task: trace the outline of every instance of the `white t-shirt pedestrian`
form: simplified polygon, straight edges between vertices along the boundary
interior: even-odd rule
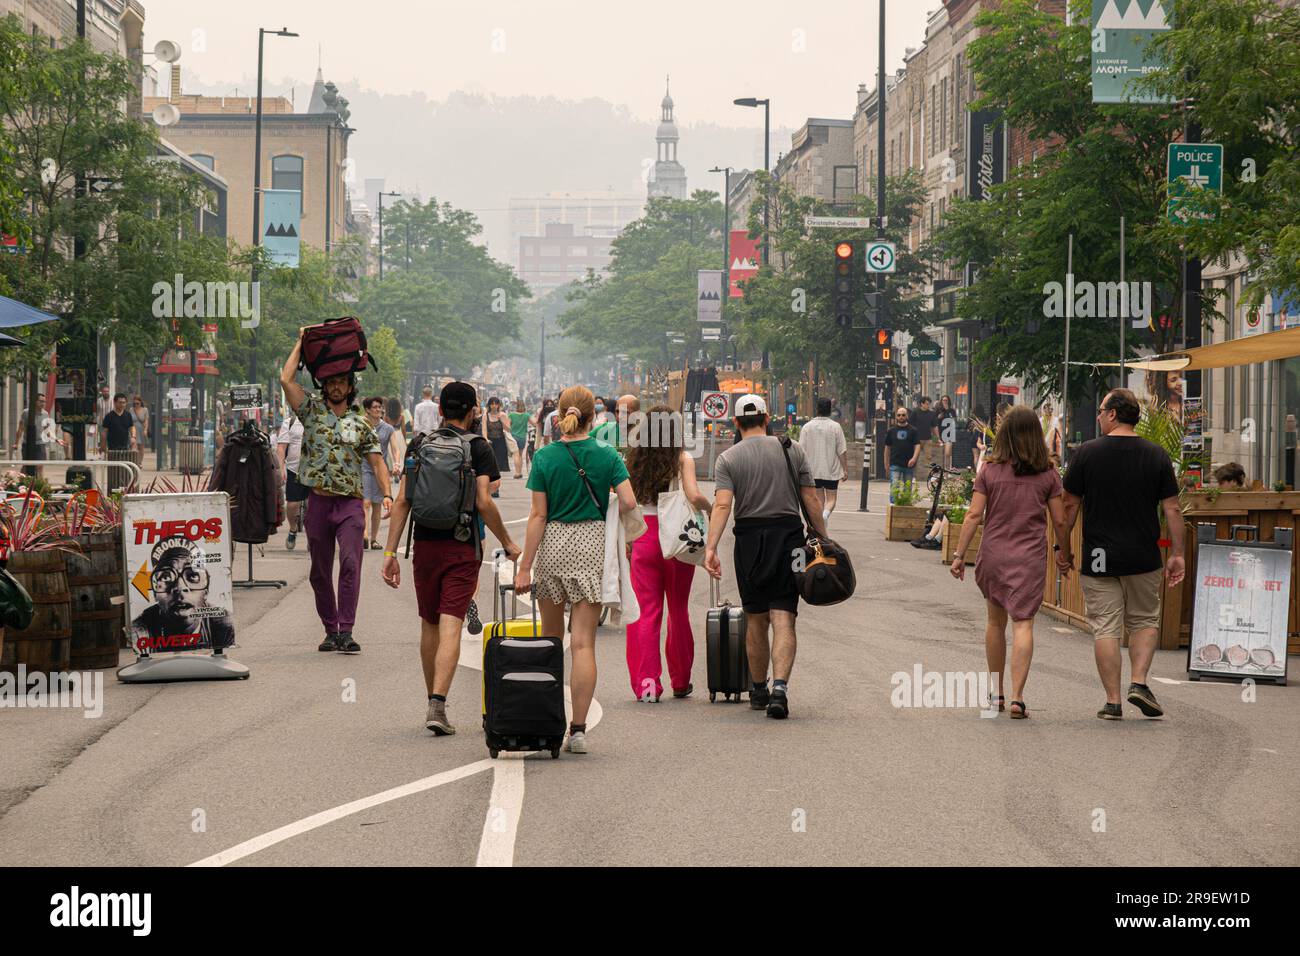
[[[413,414],[413,428],[416,433],[430,433],[438,427],[438,412],[436,403],[431,399],[424,399],[416,405]]]
[[[808,460],[810,470],[814,480],[841,480],[846,476],[841,457],[846,453],[847,445],[843,430],[840,425],[828,417],[820,416],[809,420],[800,430],[798,442]]]
[[[283,421],[276,440],[277,445],[287,445],[285,452],[285,467],[287,471],[297,473],[300,459],[301,447],[304,430],[302,423],[295,414]]]

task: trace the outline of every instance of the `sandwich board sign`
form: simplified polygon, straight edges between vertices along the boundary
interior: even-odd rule
[[[1287,633],[1291,582],[1293,529],[1275,528],[1273,541],[1217,539],[1214,525],[1198,525],[1197,561],[1192,628],[1189,645],[1187,669],[1191,680],[1206,676],[1286,683]],[[1242,530],[1257,533],[1253,526],[1244,526]]]
[[[137,662],[119,671],[119,678],[126,682],[193,679],[223,679],[248,677],[248,669],[226,657],[223,652],[235,643],[232,573],[233,544],[228,495],[222,491],[188,494],[127,494],[122,503],[122,529],[125,559],[123,568],[130,642],[138,656]]]

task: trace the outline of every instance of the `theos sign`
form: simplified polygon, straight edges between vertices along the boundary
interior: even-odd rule
[[[191,494],[127,495],[123,500],[123,525],[126,585],[132,643],[139,654],[226,648],[234,644],[229,498],[224,492]]]
[[[966,190],[968,198],[975,200],[986,199],[992,186],[1002,183],[1005,177],[1005,153],[1004,130],[1000,111],[990,110],[969,113]]]

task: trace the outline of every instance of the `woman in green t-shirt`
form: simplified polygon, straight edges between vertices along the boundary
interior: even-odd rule
[[[515,440],[516,447],[515,460],[515,478],[522,478],[527,444],[527,436],[529,417],[522,399],[515,401],[515,410],[509,414],[510,424],[510,430]]]
[[[626,468],[618,451],[589,437],[595,402],[593,394],[583,386],[573,386],[561,393],[558,404],[557,439],[536,452],[527,484],[533,496],[525,543],[515,583],[518,594],[536,590],[544,635],[563,634],[565,607],[570,608],[572,721],[565,749],[572,753],[586,753],[585,722],[596,684],[595,636],[601,609],[601,587],[605,555],[605,518],[611,489],[617,494],[620,514],[635,509],[636,502]]]

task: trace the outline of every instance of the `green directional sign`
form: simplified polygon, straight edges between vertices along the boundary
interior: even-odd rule
[[[1209,211],[1186,208],[1192,192],[1197,189],[1206,189],[1222,194],[1223,188],[1223,146],[1219,144],[1193,143],[1172,143],[1168,145],[1167,175],[1171,196],[1168,202],[1167,216],[1170,222],[1185,223],[1193,220],[1212,221],[1217,218],[1216,214]]]
[[[940,361],[942,357],[942,348],[938,345],[918,345],[914,344],[907,347],[907,356],[910,361],[920,361],[925,362],[936,361]]]

